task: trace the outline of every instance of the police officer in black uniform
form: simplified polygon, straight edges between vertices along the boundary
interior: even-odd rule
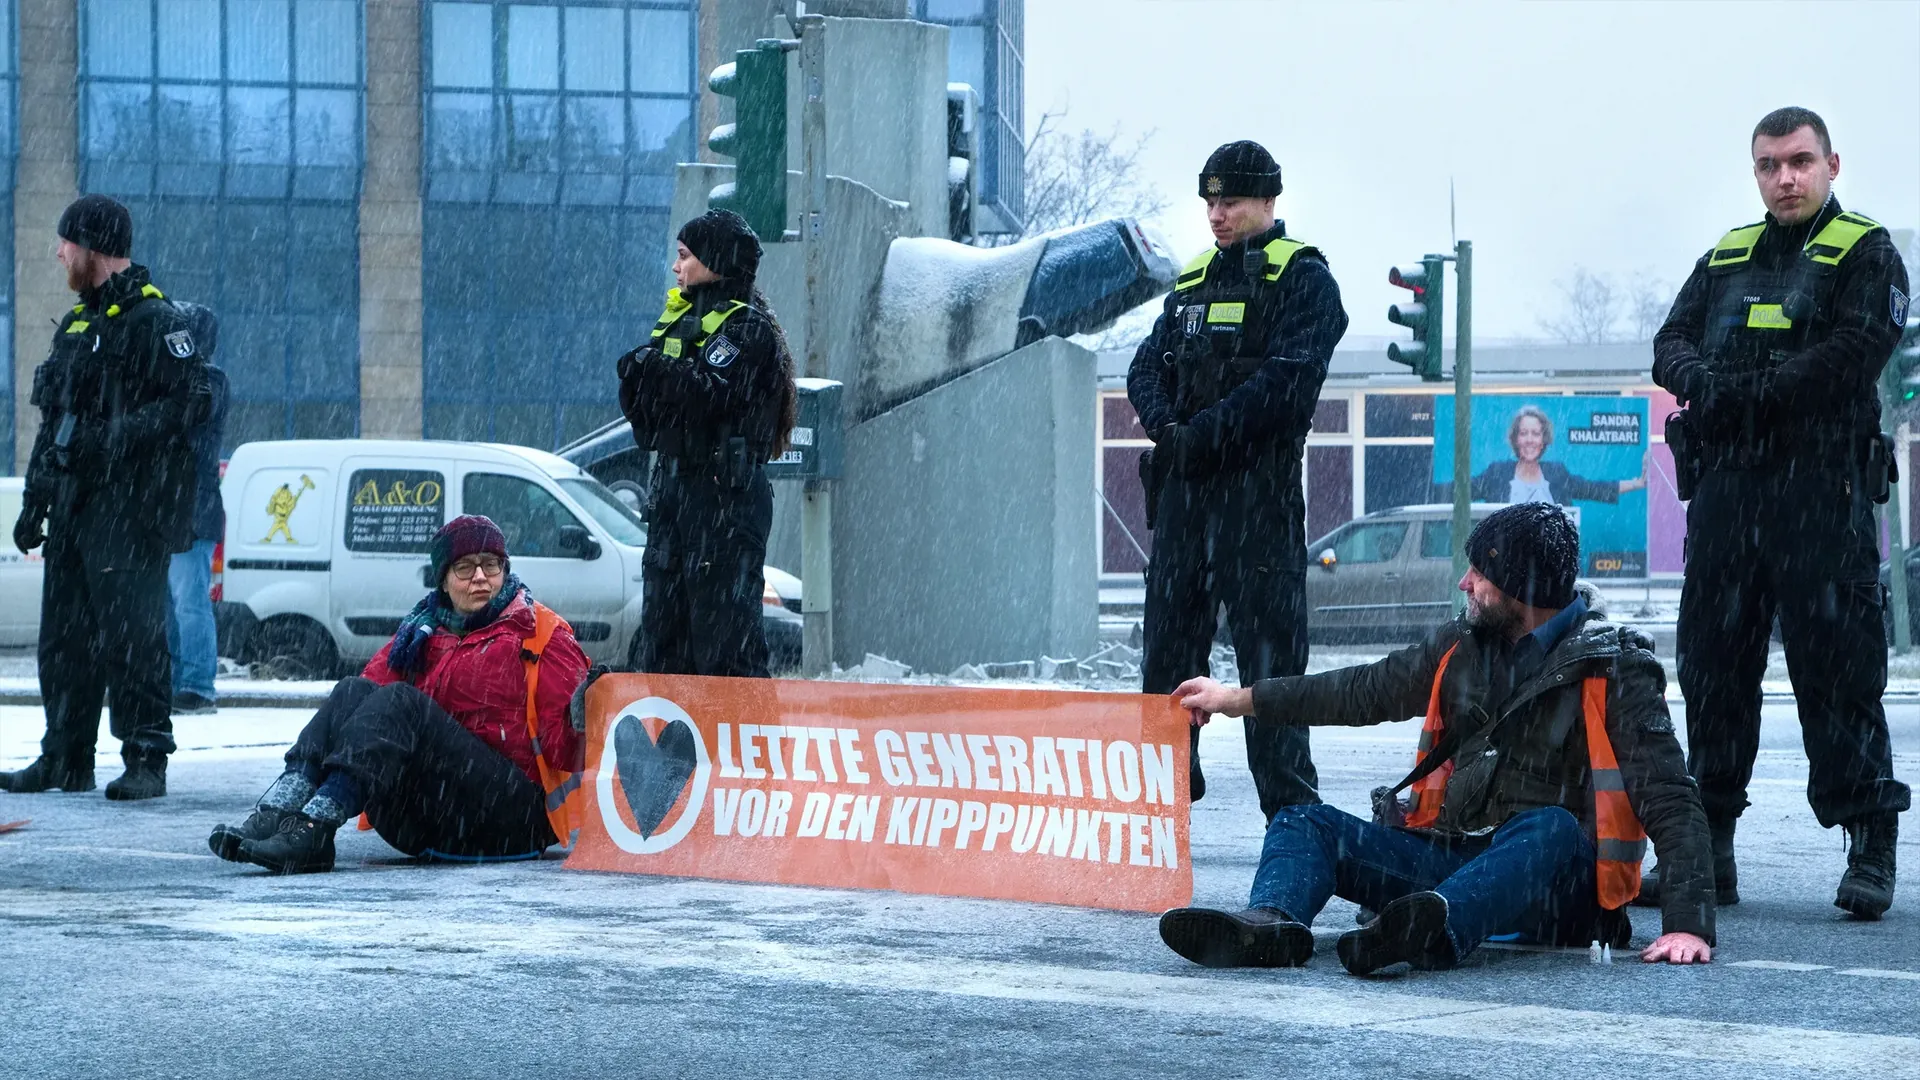
[[[129,262],[133,227],[126,207],[96,194],[78,199],[61,215],[57,254],[80,301],[58,322],[49,358],[35,371],[31,401],[41,414],[27,469],[24,506],[13,536],[22,553],[46,544],[38,662],[46,725],[39,758],[22,770],[0,775],[0,791],[92,790],[96,739],[105,693],[112,690],[111,731],[121,742],[125,773],[105,788],[109,800],[145,799],[165,795],[167,756],[173,751],[170,659],[166,639],[169,558],[192,547],[196,483],[194,446],[187,435],[210,411],[210,389],[205,364],[187,324],[141,266]]]
[[[1834,902],[1858,918],[1879,918],[1893,898],[1897,814],[1909,807],[1909,789],[1893,777],[1888,727],[1881,701],[1887,670],[1875,503],[1888,499],[1892,443],[1882,438],[1876,384],[1905,323],[1909,283],[1897,249],[1880,224],[1842,208],[1830,189],[1840,165],[1822,118],[1803,108],[1782,108],[1761,119],[1749,143],[1766,219],[1731,231],[1699,260],[1654,341],[1653,378],[1687,406],[1667,427],[1688,509],[1686,573],[1678,625],[1679,682],[1687,704],[1689,770],[1699,784],[1712,835],[1718,903],[1738,902],[1734,823],[1744,809],[1759,740],[1762,679],[1774,617],[1778,616],[1810,766],[1808,798],[1823,827],[1844,826],[1849,838],[1848,865]]]
[[[1219,147],[1198,178],[1216,246],[1186,266],[1128,373],[1129,398],[1155,445],[1141,460],[1154,543],[1146,575],[1143,691],[1166,695],[1186,679],[1207,674],[1218,607],[1224,605],[1242,683],[1303,673],[1307,660],[1303,448],[1331,354],[1349,324],[1334,280],[1320,251],[1290,237],[1274,215],[1274,199],[1282,190],[1280,167],[1262,146],[1244,141]],[[1267,817],[1285,806],[1320,801],[1305,727],[1255,724],[1246,724],[1249,764]],[[1192,798],[1205,794],[1194,728]]]
[[[765,678],[770,671],[762,618],[765,558],[773,499],[763,464],[784,451],[796,411],[793,361],[779,325],[754,282],[762,250],[749,224],[731,211],[713,210],[688,222],[678,235],[674,272],[678,282],[647,342],[619,359],[620,402],[639,446],[657,452],[649,492],[649,536],[645,555],[642,626],[633,663],[638,671]]]

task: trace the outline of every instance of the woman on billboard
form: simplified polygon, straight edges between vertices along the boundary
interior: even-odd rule
[[[1623,494],[1647,487],[1646,475],[1626,480],[1591,480],[1573,474],[1563,462],[1543,460],[1555,437],[1552,422],[1539,407],[1527,404],[1516,412],[1509,426],[1507,439],[1514,459],[1494,462],[1472,479],[1471,494],[1475,501],[1498,503],[1544,502],[1570,506],[1577,500],[1614,504]]]

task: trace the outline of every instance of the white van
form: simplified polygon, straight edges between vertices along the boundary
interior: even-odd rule
[[[221,486],[226,513],[221,640],[244,641],[242,660],[272,663],[283,674],[325,677],[363,664],[384,644],[431,583],[426,580],[429,540],[447,520],[470,513],[492,518],[505,533],[513,569],[540,601],[565,617],[592,661],[630,667],[640,622],[645,524],[598,480],[554,454],[503,444],[430,441],[306,440],[246,443],[233,452]],[[768,566],[766,616],[776,666],[797,658],[799,580]]]
[[[29,554],[19,553],[9,534],[0,540],[0,647],[14,648],[34,645],[37,641],[41,611],[44,570],[42,547]],[[23,503],[24,480],[19,477],[0,477],[0,524],[9,529],[19,518]]]

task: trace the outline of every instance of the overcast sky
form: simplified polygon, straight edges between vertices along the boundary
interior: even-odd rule
[[[1676,291],[1696,258],[1726,230],[1762,217],[1746,148],[1752,125],[1774,106],[1802,104],[1826,118],[1843,165],[1835,190],[1844,204],[1897,229],[1920,223],[1920,0],[1800,3],[1734,2],[1393,3],[1268,0],[1027,0],[1026,49],[1028,123],[1048,109],[1067,109],[1066,128],[1155,132],[1146,177],[1169,196],[1171,208],[1159,224],[1183,260],[1210,242],[1195,179],[1208,153],[1220,143],[1249,137],[1266,145],[1282,164],[1285,187],[1278,205],[1291,233],[1322,247],[1343,290],[1353,337],[1406,334],[1385,321],[1385,307],[1406,295],[1384,282],[1388,266],[1449,249],[1448,178],[1456,183],[1458,236],[1475,244],[1475,338],[1544,337],[1539,318],[1561,306],[1556,283],[1581,265],[1624,281],[1645,271]]]

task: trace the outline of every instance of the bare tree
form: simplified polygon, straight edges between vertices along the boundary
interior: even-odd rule
[[[1626,303],[1628,320],[1633,328],[1633,343],[1650,343],[1666,319],[1674,300],[1674,292],[1668,283],[1643,270],[1635,274],[1630,284]]]
[[[1167,209],[1166,195],[1141,178],[1141,161],[1149,149],[1153,135],[1151,131],[1129,139],[1118,125],[1106,133],[1085,129],[1073,134],[1060,128],[1065,111],[1043,113],[1027,144],[1025,156],[1027,217],[1026,234],[1031,235],[1114,217],[1155,218]]]
[[[1572,279],[1555,282],[1563,296],[1563,307],[1557,315],[1540,320],[1542,328],[1565,344],[1603,345],[1615,338],[1614,328],[1621,315],[1622,299],[1607,276],[1593,273],[1582,266],[1576,267]]]

